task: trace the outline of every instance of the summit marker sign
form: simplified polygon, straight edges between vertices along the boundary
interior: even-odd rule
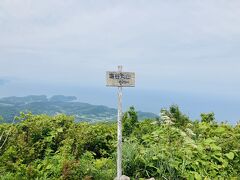
[[[118,87],[134,87],[135,85],[135,73],[131,72],[121,72],[113,71],[109,71],[106,73],[107,81],[107,86]]]
[[[120,179],[122,175],[122,88],[125,87],[135,87],[135,73],[133,72],[122,72],[122,66],[118,66],[118,71],[107,71],[106,74],[106,85],[112,87],[118,87],[118,130],[117,137],[118,135],[117,154],[117,180],[121,180]]]

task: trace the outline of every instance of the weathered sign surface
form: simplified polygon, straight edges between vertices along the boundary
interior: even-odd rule
[[[107,86],[120,87],[134,87],[135,85],[135,73],[131,72],[122,72],[112,71],[108,71],[106,74]]]

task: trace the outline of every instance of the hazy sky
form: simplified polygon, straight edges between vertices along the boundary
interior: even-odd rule
[[[157,112],[160,108],[173,103],[179,104],[187,114],[195,118],[201,111],[214,111],[219,119],[224,120],[232,117],[235,121],[240,119],[240,91],[240,0],[234,0],[139,0],[124,0],[120,1],[110,0],[43,0],[39,1],[33,0],[0,0],[0,96],[35,94],[65,94],[77,95],[81,100],[114,106],[115,100],[115,90],[105,88],[105,71],[117,69],[116,65],[123,64],[125,71],[136,71],[136,88],[126,90],[126,106],[133,104],[142,109]]]

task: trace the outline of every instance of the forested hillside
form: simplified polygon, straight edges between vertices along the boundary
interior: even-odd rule
[[[124,115],[123,120],[123,167],[124,173],[134,179],[144,179],[152,177],[156,179],[195,179],[199,180],[204,179],[239,179],[240,175],[240,124],[233,126],[226,123],[217,123],[213,113],[205,114],[201,114],[201,120],[197,121],[191,121],[187,116],[180,112],[178,106],[172,106],[167,110],[162,110],[160,119],[149,120],[149,119],[139,122],[134,108],[130,108]],[[42,115],[22,114],[16,120],[20,123],[10,124],[0,124],[0,176],[2,180],[17,179],[67,179],[100,180],[110,180],[115,178],[116,174],[116,148],[117,136],[116,138],[117,127],[117,123],[75,123],[73,117],[62,115],[52,116]]]
[[[40,114],[46,114],[52,116],[63,113],[67,115],[74,116],[76,122],[80,122],[82,121],[86,122],[110,121],[114,121],[117,119],[116,115],[118,110],[101,105],[92,105],[87,103],[79,102],[75,96],[70,96],[56,95],[49,98],[44,95],[30,95],[32,96],[18,97],[6,97],[0,99],[0,116],[2,116],[5,122],[12,122],[15,116],[19,116],[19,112],[26,112],[24,113],[30,112],[37,115]],[[147,112],[143,112],[139,111],[138,114],[140,120],[147,118],[154,118],[158,116],[153,113]]]

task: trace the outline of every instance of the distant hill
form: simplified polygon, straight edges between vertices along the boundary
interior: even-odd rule
[[[30,95],[32,96],[20,97],[14,97],[16,96],[9,97],[5,97],[0,99],[0,114],[6,122],[11,122],[14,117],[19,115],[19,112],[31,112],[34,114],[41,114],[54,115],[62,113],[75,116],[76,122],[83,121],[95,122],[98,121],[113,121],[117,119],[116,115],[118,110],[101,105],[93,105],[86,103],[78,102],[76,96],[68,96],[58,95],[48,98],[44,95]],[[156,114],[148,112],[143,112],[139,111],[138,114],[140,120],[148,118],[156,118],[157,116]]]

